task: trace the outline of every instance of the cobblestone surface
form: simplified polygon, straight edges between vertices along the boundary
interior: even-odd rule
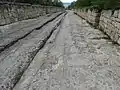
[[[74,12],[68,12],[67,17],[66,15],[65,19],[60,27],[58,27],[46,44],[44,48],[38,52],[36,56],[31,64],[15,87],[14,90],[120,90],[120,46],[113,44],[109,38],[100,31],[96,29],[94,29],[88,24],[83,20],[77,16],[72,13]]]

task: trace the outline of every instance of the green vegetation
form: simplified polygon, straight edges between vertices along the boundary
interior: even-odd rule
[[[76,7],[76,2],[74,0],[71,4],[71,5],[68,6],[68,9],[71,9]]]
[[[19,3],[23,3],[36,4],[44,5],[51,6],[64,7],[62,2],[59,0],[3,0],[1,1],[14,2]]]
[[[78,1],[74,2],[68,7],[75,8],[75,7],[78,8],[85,8],[83,7],[90,8],[103,9],[120,9],[120,0],[76,0]],[[72,4],[74,3],[74,5]]]

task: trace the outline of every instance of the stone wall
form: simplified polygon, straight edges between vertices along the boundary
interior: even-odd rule
[[[104,10],[100,12],[95,12],[95,10],[92,11],[88,10],[84,11],[86,10],[82,11],[84,10],[79,10],[78,12],[78,9],[76,13],[79,14],[79,15],[90,23],[97,27],[98,28],[102,30],[104,31],[102,32],[105,32],[113,41],[118,43],[119,45],[120,43],[120,10],[114,10],[116,11],[108,10]]]
[[[109,35],[112,40],[120,44],[120,11],[118,10],[114,11],[110,10],[106,10],[102,11],[100,18],[99,27],[99,28],[103,30],[104,30],[104,33],[105,31],[107,35]]]
[[[61,8],[50,6],[43,6],[37,5],[23,4],[19,3],[17,4],[13,3],[15,4],[9,3],[0,3],[0,25],[4,25],[12,23],[23,20],[28,19],[34,18],[39,16],[52,13],[57,12],[63,10],[63,8]]]
[[[82,10],[78,10],[76,11],[78,15],[79,15],[93,25],[96,26],[96,18],[98,14],[97,12],[99,11],[86,9],[80,9]]]

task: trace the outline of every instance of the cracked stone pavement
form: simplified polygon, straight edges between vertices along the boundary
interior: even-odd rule
[[[72,11],[68,11],[68,13],[65,17],[61,25],[55,30],[50,38],[47,42],[45,46],[39,51],[32,62],[28,68],[22,76],[20,80],[16,85],[13,90],[120,90],[120,46],[117,45],[112,43],[110,39],[99,30],[92,27],[88,24],[87,25],[86,21],[75,15]]]

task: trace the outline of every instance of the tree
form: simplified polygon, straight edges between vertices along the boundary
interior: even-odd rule
[[[18,3],[23,3],[36,4],[44,5],[53,6],[63,7],[63,3],[59,0],[0,0],[1,1],[15,2]]]
[[[92,8],[91,7],[93,8],[102,9],[119,9],[120,7],[120,0],[77,0],[75,7],[81,8],[86,7]]]
[[[71,5],[68,6],[68,9],[71,9],[75,7],[76,3],[74,0],[71,4]]]
[[[53,3],[54,6],[60,7],[64,7],[62,2],[59,0],[54,0]]]

